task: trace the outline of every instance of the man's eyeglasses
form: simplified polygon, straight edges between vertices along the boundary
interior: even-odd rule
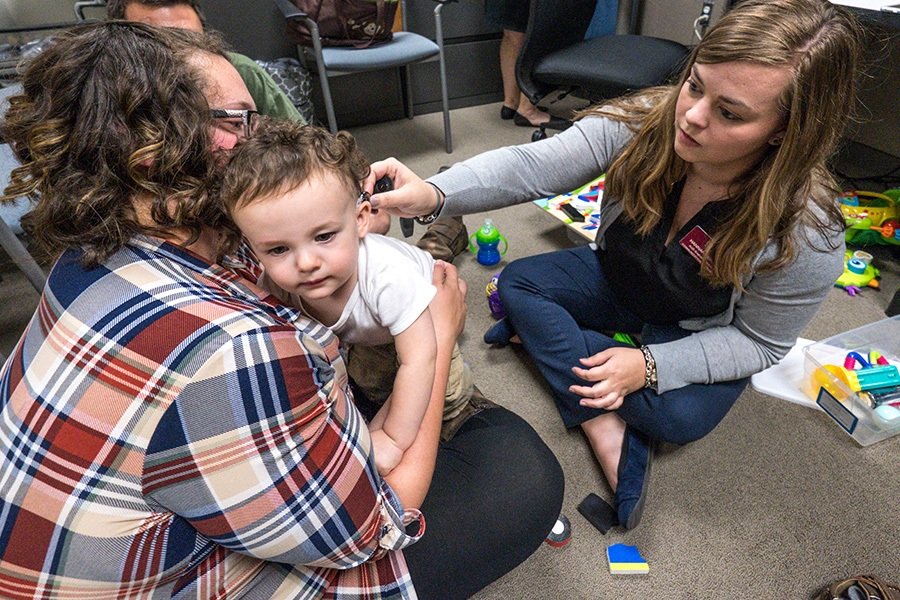
[[[258,111],[246,109],[210,109],[210,116],[215,119],[223,120],[227,129],[231,129],[233,134],[241,135],[245,138],[251,136],[255,130],[258,120],[256,117],[259,115]]]

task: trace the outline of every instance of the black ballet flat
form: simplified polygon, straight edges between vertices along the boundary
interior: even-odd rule
[[[551,116],[549,122],[538,124],[533,124],[525,117],[516,111],[513,119],[516,126],[536,128],[540,127],[545,129],[560,130],[564,130],[570,125],[570,121],[557,117]]]
[[[500,112],[500,116],[502,120],[512,120],[517,113],[515,109],[502,105]]]

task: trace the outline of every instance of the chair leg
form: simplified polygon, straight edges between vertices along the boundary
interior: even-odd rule
[[[324,69],[320,69],[320,83],[323,95],[327,119],[330,131],[334,134],[338,131],[334,109],[327,74],[324,73]]]
[[[440,53],[440,73],[442,97],[443,119],[444,134],[445,140],[445,147],[448,154],[453,152],[452,143],[452,139],[449,108],[449,102],[447,85],[446,70],[443,52]]]
[[[439,3],[434,12],[436,29],[436,39],[439,49],[439,64],[442,98],[442,102],[444,126],[445,148],[448,154],[452,153],[452,139],[449,110],[449,103],[443,38],[441,14],[441,9],[444,5]]]
[[[46,276],[40,265],[36,262],[16,236],[6,222],[0,219],[0,244],[10,257],[23,273],[34,288],[41,293],[46,282]]]
[[[322,49],[321,44],[318,38],[314,36],[313,47],[313,53],[315,60],[324,102],[325,106],[327,119],[330,131],[334,134],[338,132],[336,120],[327,72],[322,55]]]
[[[401,76],[402,94],[404,97],[404,108],[405,114],[408,119],[412,119],[414,117],[413,96],[413,91],[411,77],[410,65],[404,65],[401,69]]]

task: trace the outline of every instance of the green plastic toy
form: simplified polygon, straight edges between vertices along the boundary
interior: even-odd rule
[[[835,284],[835,286],[844,289],[849,295],[854,296],[864,287],[879,289],[879,270],[870,263],[854,256],[854,252],[848,250],[845,252],[844,271]]]
[[[900,245],[900,188],[893,188],[880,193],[859,190],[844,192],[839,199],[841,211],[847,226],[845,237],[847,243],[857,245],[890,244]]]

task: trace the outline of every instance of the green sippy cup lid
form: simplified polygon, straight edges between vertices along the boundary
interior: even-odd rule
[[[476,240],[480,243],[490,243],[499,241],[501,237],[499,230],[496,228],[491,219],[485,219],[483,224],[476,233]]]

